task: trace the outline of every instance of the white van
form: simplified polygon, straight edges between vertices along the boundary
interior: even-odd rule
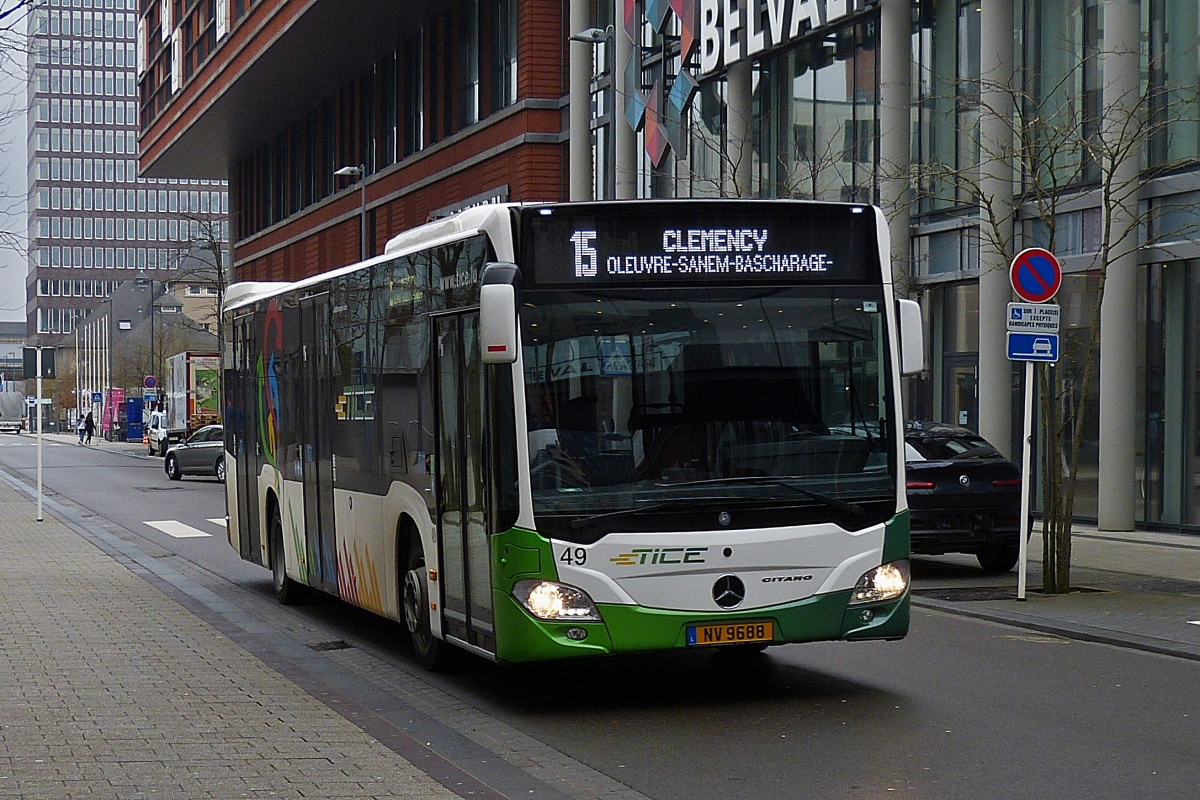
[[[168,431],[166,425],[166,415],[165,411],[158,410],[151,413],[147,429],[149,455],[165,455],[170,443]]]

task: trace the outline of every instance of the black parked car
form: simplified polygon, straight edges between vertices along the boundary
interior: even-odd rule
[[[1018,467],[1003,457],[992,445],[970,429],[941,423],[911,422],[905,427],[907,495],[911,521],[911,549],[914,554],[938,555],[955,552],[975,554],[982,568],[989,572],[1009,571],[1018,560],[1021,474]]]

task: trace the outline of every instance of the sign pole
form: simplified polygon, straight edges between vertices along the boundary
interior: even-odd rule
[[[1028,559],[1028,539],[1030,531],[1030,522],[1029,518],[1032,469],[1031,464],[1032,422],[1034,391],[1034,361],[1025,361],[1025,383],[1022,449],[1022,465],[1019,540],[1019,563],[1018,600],[1026,600],[1027,567]]]
[[[42,372],[42,357],[43,349],[40,345],[37,349],[36,389],[36,418],[37,432],[36,436],[37,444],[37,516],[36,521],[43,522],[43,462],[42,429],[43,425],[42,404],[43,381]]]
[[[1052,252],[1039,248],[1029,248],[1017,254],[1010,265],[1010,282],[1015,293],[1025,302],[1008,304],[1008,359],[1025,362],[1025,382],[1020,499],[1018,601],[1026,600],[1032,471],[1032,430],[1034,387],[1033,362],[1054,363],[1058,358],[1060,308],[1048,304],[1060,288],[1062,279],[1061,265]]]

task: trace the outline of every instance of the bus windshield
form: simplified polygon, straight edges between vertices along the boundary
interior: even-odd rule
[[[521,315],[533,508],[539,530],[571,541],[591,541],[611,530],[712,530],[715,510],[748,527],[830,520],[858,528],[869,517],[880,522],[895,511],[895,457],[887,410],[891,389],[887,363],[881,286],[693,289],[672,292],[622,291],[535,291],[526,293]]]

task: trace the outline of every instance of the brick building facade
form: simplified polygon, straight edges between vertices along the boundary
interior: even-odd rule
[[[359,258],[360,225],[365,222],[367,255],[380,252],[387,238],[436,216],[478,202],[563,199],[565,140],[562,123],[566,44],[562,3],[552,1],[466,0],[421,3],[399,15],[396,4],[369,0],[174,0],[141,3],[140,32],[145,64],[140,78],[142,171],[149,176],[229,178],[234,280],[292,280],[355,261]],[[359,178],[334,175],[345,166],[365,171],[365,193]]]

